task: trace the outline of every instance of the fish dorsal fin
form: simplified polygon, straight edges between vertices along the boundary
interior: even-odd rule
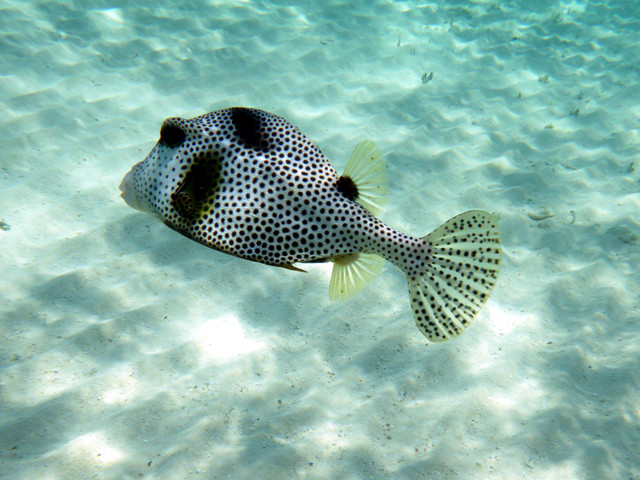
[[[351,297],[363,289],[365,285],[371,282],[382,270],[384,263],[384,259],[376,255],[359,253],[351,253],[353,254],[336,255],[332,260],[334,263],[329,288],[329,296],[331,300],[345,300]]]
[[[374,215],[379,215],[382,211],[387,199],[387,177],[385,165],[380,151],[372,140],[364,140],[357,145],[351,155],[344,170],[343,177],[347,177],[351,179],[357,188],[357,194],[354,199],[361,205]]]

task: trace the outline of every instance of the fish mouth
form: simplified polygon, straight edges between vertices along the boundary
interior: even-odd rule
[[[126,195],[129,190],[130,192],[131,186],[131,181],[132,171],[129,171],[123,178],[119,185],[119,190],[121,191],[120,195],[126,202]]]
[[[140,206],[136,195],[134,181],[134,174],[132,169],[125,175],[119,185],[120,197],[131,207],[138,210],[143,210]]]

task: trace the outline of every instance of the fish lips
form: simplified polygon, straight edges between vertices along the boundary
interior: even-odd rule
[[[135,173],[136,165],[124,176],[119,186],[121,193],[120,195],[129,206],[137,210],[144,212],[150,212],[149,208],[145,208],[145,206],[141,204],[136,194],[135,183]]]

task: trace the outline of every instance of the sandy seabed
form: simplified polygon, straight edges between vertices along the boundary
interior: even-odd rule
[[[640,479],[640,7],[636,1],[452,1],[288,2],[271,1],[101,2],[0,0],[0,479],[416,479]],[[391,180],[384,222],[409,234],[424,235],[457,213],[476,208],[494,212],[502,226],[504,257],[499,284],[476,321],[459,339],[429,346],[413,323],[403,274],[391,266],[357,297],[343,304],[328,301],[328,270],[322,265],[300,274],[236,259],[197,245],[123,203],[117,187],[123,175],[153,147],[164,117],[190,117],[228,106],[255,106],[284,116],[312,138],[340,171],[356,143],[368,137],[383,151]]]

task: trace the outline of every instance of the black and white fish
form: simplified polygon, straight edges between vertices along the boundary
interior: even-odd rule
[[[498,224],[493,216],[483,211],[468,211],[451,219],[425,237],[413,237],[392,229],[376,218],[384,204],[387,190],[387,178],[380,152],[372,141],[363,141],[354,149],[342,176],[338,175],[325,155],[295,127],[283,118],[257,109],[229,108],[190,119],[168,118],[162,125],[158,142],[145,160],[135,165],[120,183],[123,198],[130,206],[153,215],[178,232],[213,249],[252,261],[297,270],[293,264],[330,261],[334,264],[328,293],[332,299],[345,299],[355,294],[381,272],[384,260],[388,260],[404,272],[408,280],[411,308],[418,328],[431,341],[442,341],[460,334],[471,322],[487,299],[497,280],[501,254],[501,242]]]

